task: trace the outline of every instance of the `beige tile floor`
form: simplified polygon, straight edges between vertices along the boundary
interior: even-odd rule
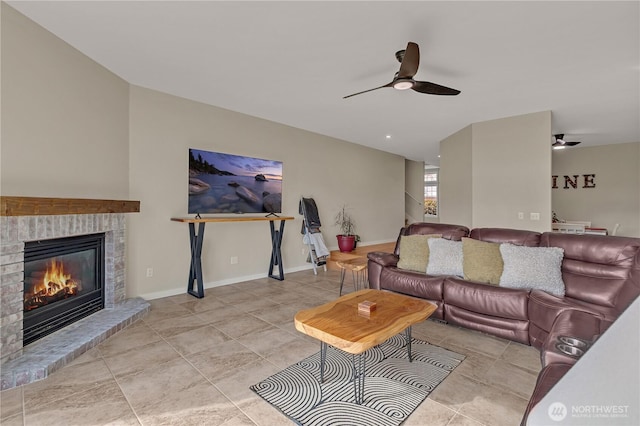
[[[206,290],[206,298],[200,299],[184,294],[151,301],[151,312],[141,320],[112,337],[44,380],[0,393],[2,425],[263,425],[268,426],[293,424],[289,420],[251,391],[248,386],[320,350],[318,342],[296,331],[293,325],[293,316],[298,310],[318,305],[338,297],[339,273],[330,271],[315,275],[310,271],[287,274],[283,282],[265,278]],[[404,424],[409,425],[518,425],[533,389],[540,364],[538,351],[531,347],[430,320],[412,327],[414,336],[466,355],[466,359],[419,407]]]

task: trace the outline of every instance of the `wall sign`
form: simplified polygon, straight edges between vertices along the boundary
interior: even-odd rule
[[[552,176],[552,189],[556,189],[560,188],[558,185],[560,179],[560,185],[563,184],[562,189],[578,189],[579,185],[581,185],[580,188],[596,188],[595,178],[596,174],[584,174],[582,175],[565,175],[560,178],[559,176],[555,175]]]

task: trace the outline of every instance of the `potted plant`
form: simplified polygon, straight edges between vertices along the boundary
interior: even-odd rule
[[[356,235],[354,234],[355,230],[355,224],[353,219],[350,214],[346,210],[346,205],[343,205],[341,209],[337,213],[335,217],[335,223],[340,229],[341,234],[337,235],[338,244],[340,252],[349,252],[353,250],[355,246]]]

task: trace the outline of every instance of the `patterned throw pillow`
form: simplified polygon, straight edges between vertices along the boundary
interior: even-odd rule
[[[463,237],[462,240],[464,279],[487,284],[498,285],[503,271],[504,264],[500,250],[500,244],[496,243],[480,241],[470,238]]]
[[[403,235],[400,239],[398,268],[403,269],[421,272],[425,272],[429,256],[429,252],[428,239],[441,237],[441,235],[431,234],[427,235]]]
[[[446,239],[441,238],[437,239],[428,239],[429,249],[429,257],[426,272],[429,275],[436,275],[463,276],[463,262],[462,241],[453,241]]]
[[[562,297],[565,293],[565,286],[563,281],[561,268],[564,254],[564,249],[556,247],[531,247],[519,246],[503,242],[500,246],[500,250],[504,263],[504,268],[499,285],[503,287],[525,289],[536,289],[545,291],[556,296]]]

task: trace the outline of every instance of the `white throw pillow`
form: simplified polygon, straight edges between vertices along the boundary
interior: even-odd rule
[[[499,248],[504,262],[504,266],[499,285],[502,287],[524,289],[536,289],[545,291],[556,296],[562,297],[565,293],[565,286],[563,281],[561,268],[564,254],[564,249],[556,247],[533,247],[519,246],[507,243],[502,243]]]
[[[427,275],[449,275],[463,277],[463,250],[461,241],[453,241],[442,238],[432,238],[428,240],[429,250],[429,259],[426,271]]]

